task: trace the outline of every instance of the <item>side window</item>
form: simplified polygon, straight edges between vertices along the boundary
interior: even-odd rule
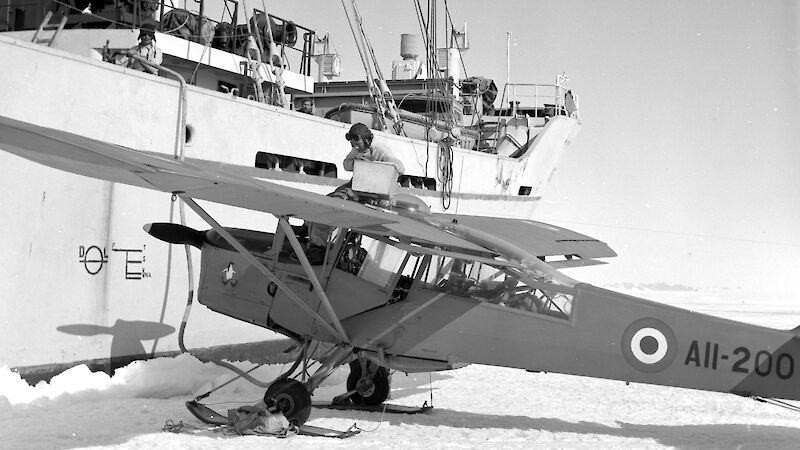
[[[392,280],[395,273],[399,271],[407,252],[380,241],[361,235],[360,246],[367,253],[362,255],[363,261],[358,271],[357,276],[379,286],[386,288]]]
[[[500,306],[563,319],[569,319],[572,309],[573,296],[556,290],[555,284],[552,290],[533,286],[541,283],[525,283],[533,278],[517,270],[474,261],[435,256],[422,279],[426,287],[451,294],[474,299]]]

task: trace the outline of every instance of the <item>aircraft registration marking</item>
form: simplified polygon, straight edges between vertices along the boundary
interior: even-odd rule
[[[688,366],[701,367],[716,370],[728,366],[720,362],[732,361],[730,368],[731,372],[748,374],[752,372],[759,376],[766,377],[774,374],[779,378],[785,380],[790,379],[794,374],[795,365],[793,356],[787,353],[774,354],[766,350],[753,351],[746,347],[742,346],[737,347],[729,354],[721,352],[719,343],[701,342],[693,340],[685,357],[684,365]]]

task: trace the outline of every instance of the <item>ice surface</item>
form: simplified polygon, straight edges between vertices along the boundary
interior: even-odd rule
[[[368,431],[346,440],[297,436],[282,440],[269,437],[227,437],[219,433],[175,434],[161,431],[167,420],[201,426],[184,407],[184,401],[231,378],[227,370],[184,356],[135,363],[117,371],[113,378],[79,366],[32,388],[6,368],[0,368],[0,448],[180,448],[184,449],[315,448],[573,448],[796,448],[800,439],[800,414],[732,395],[553,374],[529,373],[519,370],[475,365],[453,371],[428,374],[393,374],[392,402],[417,406],[432,399],[435,409],[430,413],[410,416],[334,410],[313,410],[310,424],[346,430],[354,423]],[[800,324],[800,317],[791,299],[753,300],[753,294],[727,290],[661,291],[630,289],[627,293],[703,312],[763,325],[790,329]],[[262,389],[238,380],[213,394],[203,402],[219,410],[259,401]],[[316,392],[315,399],[328,399],[341,391],[347,369],[340,369]],[[254,376],[267,381],[285,369],[275,365],[258,368]]]

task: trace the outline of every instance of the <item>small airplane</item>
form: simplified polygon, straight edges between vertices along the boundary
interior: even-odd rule
[[[150,234],[167,242],[191,245],[201,250],[201,272],[197,294],[200,302],[216,312],[275,331],[295,340],[301,350],[294,366],[265,389],[264,402],[274,401],[287,417],[302,425],[312,409],[310,395],[337,367],[350,364],[347,391],[338,401],[380,406],[389,396],[389,371],[422,372],[453,369],[473,363],[731,393],[752,398],[800,400],[800,373],[793,358],[800,357],[799,330],[778,330],[705,315],[581,283],[561,273],[559,269],[603,263],[599,259],[617,255],[603,242],[566,229],[529,220],[431,213],[425,204],[408,195],[396,195],[391,202],[364,203],[321,195],[270,183],[253,177],[105,144],[62,131],[11,123],[25,145],[8,146],[7,151],[48,166],[87,176],[175,194],[209,224],[211,230],[199,231],[177,224],[155,223],[144,226]],[[275,214],[279,225],[275,233],[222,227],[195,199]],[[310,261],[289,219],[296,218],[334,228],[323,260]],[[325,343],[327,351],[316,358],[317,369],[307,376],[312,344]]]

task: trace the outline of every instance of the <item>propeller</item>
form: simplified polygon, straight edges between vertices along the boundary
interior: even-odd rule
[[[207,241],[205,233],[183,225],[172,223],[150,223],[143,226],[144,231],[156,238],[165,242],[174,244],[191,245],[200,249],[203,243]]]

